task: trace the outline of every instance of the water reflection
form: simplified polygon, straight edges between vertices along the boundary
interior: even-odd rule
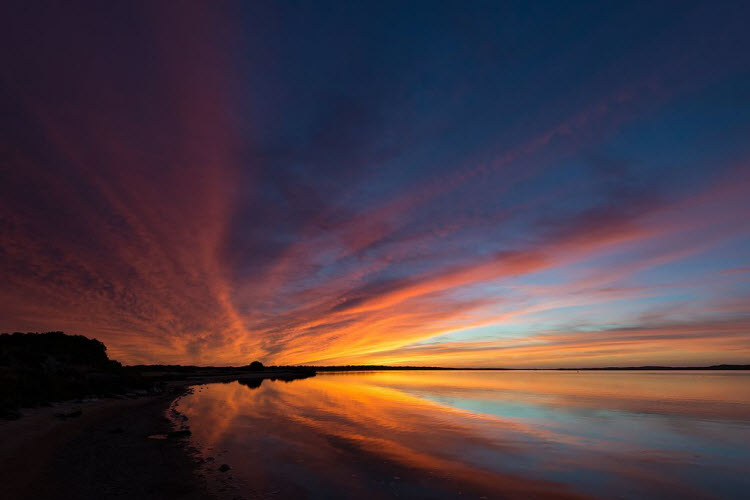
[[[628,372],[384,372],[363,374],[323,375],[293,383],[267,382],[255,387],[238,383],[205,385],[180,402],[178,410],[188,415],[195,442],[205,453],[231,465],[247,497],[272,494],[280,498],[384,498],[396,495],[409,498],[571,498],[585,495],[608,498],[743,498],[750,485],[750,455],[745,444],[750,440],[750,373]]]
[[[270,377],[266,379],[253,377],[243,378],[236,381],[238,383],[247,387],[251,389],[256,389],[261,386],[264,380],[268,380],[272,382],[278,381],[282,381],[288,383],[298,380],[301,380],[310,376],[314,376],[314,373],[310,374],[303,375],[299,374],[287,375],[282,375],[274,377]]]

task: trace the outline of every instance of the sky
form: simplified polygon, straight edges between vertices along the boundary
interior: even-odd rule
[[[288,2],[18,2],[3,3],[0,27],[0,332],[61,330],[100,339],[122,363],[246,364],[257,358],[267,364],[376,364],[475,367],[560,367],[750,363],[750,6],[745,2]]]

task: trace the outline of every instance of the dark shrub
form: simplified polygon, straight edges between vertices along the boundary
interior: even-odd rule
[[[121,364],[108,358],[105,345],[97,340],[78,335],[67,335],[61,332],[35,333],[0,334],[0,412],[21,406],[32,406],[42,403],[83,397],[89,395],[104,395],[123,391],[135,382],[137,377],[125,376]]]
[[[257,361],[252,361],[249,366],[248,364],[248,369],[252,371],[261,371],[264,369],[264,365],[261,362]]]

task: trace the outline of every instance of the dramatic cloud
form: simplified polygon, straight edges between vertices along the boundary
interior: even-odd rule
[[[112,356],[128,363],[245,363],[256,358],[268,363],[383,363],[473,366],[561,366],[746,362],[750,359],[750,222],[750,151],[745,140],[750,130],[749,36],[736,7],[650,8],[647,17],[634,5],[607,14],[576,6],[541,13],[522,5],[473,12],[464,8],[333,4],[328,8],[182,2],[171,8],[147,2],[103,6],[94,2],[11,7],[0,34],[4,57],[0,80],[0,331],[64,330],[96,337],[108,344]]]

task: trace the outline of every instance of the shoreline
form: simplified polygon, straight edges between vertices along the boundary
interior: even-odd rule
[[[124,399],[97,399],[57,403],[52,405],[22,410],[22,417],[16,420],[0,420],[0,481],[3,485],[4,497],[15,500],[28,499],[80,499],[137,498],[147,500],[175,498],[190,500],[227,497],[226,487],[206,479],[205,467],[186,435],[155,440],[148,436],[167,435],[180,424],[166,415],[176,401],[196,385],[244,379],[264,379],[295,375],[283,373],[257,373],[231,377],[205,377],[167,383],[164,393]],[[59,415],[72,415],[63,419]]]

